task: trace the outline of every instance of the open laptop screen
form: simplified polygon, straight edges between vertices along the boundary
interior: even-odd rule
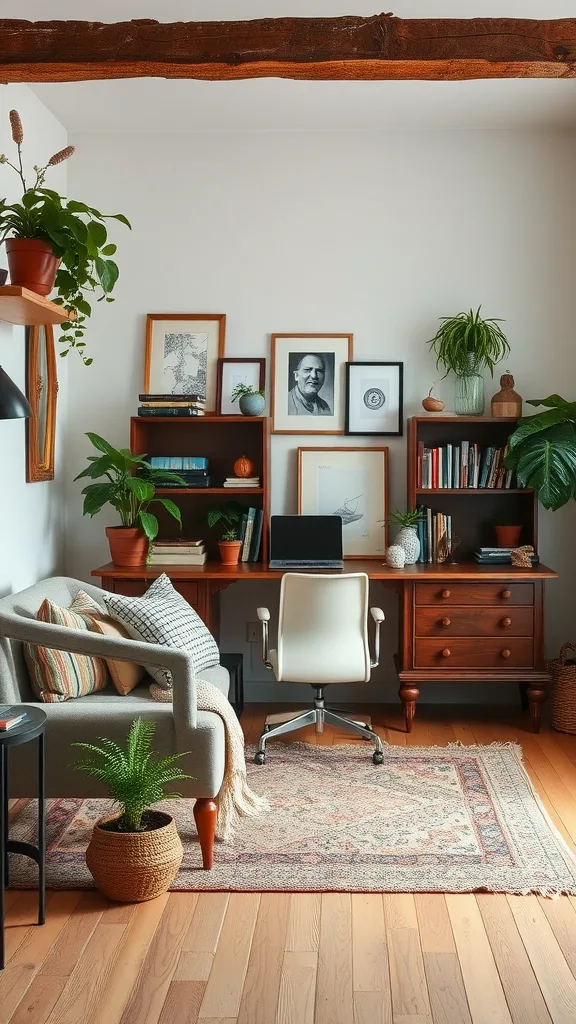
[[[342,517],[333,515],[326,516],[301,515],[288,516],[272,515],[270,526],[270,560],[296,561],[301,560],[342,560]]]

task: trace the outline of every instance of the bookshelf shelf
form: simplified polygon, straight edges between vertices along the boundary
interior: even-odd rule
[[[177,495],[188,494],[200,497],[206,495],[225,495],[230,496],[234,494],[251,495],[261,495],[265,492],[263,488],[242,488],[238,487],[230,488],[219,487],[203,488],[186,488],[182,487],[164,488],[156,487],[156,493],[162,495]]]
[[[415,493],[419,495],[432,495],[436,494],[457,495],[501,495],[520,494],[533,495],[532,489],[522,488],[417,488]]]
[[[57,325],[74,318],[64,311],[62,307],[52,302],[45,297],[20,286],[5,285],[0,287],[0,320],[14,325],[27,326],[44,325],[48,324]]]

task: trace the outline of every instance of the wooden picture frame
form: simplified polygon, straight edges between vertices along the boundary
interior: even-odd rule
[[[26,396],[31,406],[32,414],[26,421],[26,482],[40,482],[54,479],[55,467],[55,448],[57,401],[58,387],[54,338],[52,324],[31,326],[27,329],[26,352]]]
[[[273,433],[284,434],[316,435],[343,434],[345,419],[345,364],[353,359],[353,335],[348,333],[277,333],[271,335],[271,350],[270,411]],[[309,397],[300,392],[297,378],[304,356],[312,356],[310,367],[311,375]]]
[[[216,410],[216,376],[218,359],[224,357],[226,314],[188,313],[147,313],[144,379],[144,392],[151,394],[171,394],[176,395],[186,393],[204,394],[207,414]],[[169,357],[178,353],[179,344],[180,359],[178,363],[169,363]],[[167,351],[168,339],[175,339],[173,352]],[[205,366],[201,365],[206,352]],[[195,330],[190,329],[191,324],[195,324]],[[182,330],[176,330],[179,323]]]
[[[345,435],[350,436],[403,436],[403,362],[393,361],[355,361],[346,363]]]
[[[378,558],[383,560],[388,543],[388,477],[389,449],[385,447],[298,447],[298,514],[341,514],[343,518],[343,558]]]
[[[257,357],[224,357],[217,360],[216,407],[216,414],[221,415],[232,415],[239,414],[238,406],[232,407],[223,379],[226,367],[230,364],[236,365],[239,371],[242,364],[254,366],[254,373],[245,381],[263,391],[265,387],[266,359]]]

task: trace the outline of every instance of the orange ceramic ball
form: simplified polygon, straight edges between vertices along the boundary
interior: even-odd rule
[[[255,475],[254,470],[254,465],[250,459],[247,456],[243,455],[234,462],[234,471],[237,477],[244,478]]]

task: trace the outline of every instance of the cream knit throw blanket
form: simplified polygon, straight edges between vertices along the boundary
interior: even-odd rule
[[[257,816],[269,807],[268,801],[252,791],[248,784],[244,748],[244,736],[238,719],[229,701],[216,686],[206,681],[197,678],[196,683],[197,705],[198,710],[214,712],[223,719],[225,734],[225,768],[224,777],[218,800],[217,837],[225,841],[230,840],[241,817],[248,816]],[[152,684],[149,691],[155,700],[172,701],[172,692]]]

